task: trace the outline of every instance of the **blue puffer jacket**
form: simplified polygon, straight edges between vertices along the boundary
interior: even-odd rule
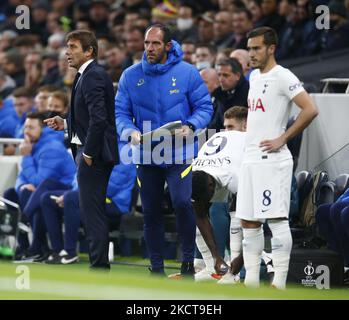
[[[68,185],[72,185],[74,177],[76,171],[76,167],[72,157],[68,152],[63,143],[52,134],[52,130],[48,128],[44,128],[41,136],[38,141],[34,145],[31,155],[24,156],[22,160],[22,169],[17,178],[15,188],[18,193],[20,187],[24,184],[32,184],[37,187],[42,181],[49,178]]]
[[[344,202],[349,201],[349,188],[347,189],[346,189],[344,193],[336,200],[337,204],[339,202]]]
[[[124,142],[131,131],[137,130],[143,133],[157,128],[169,122],[181,120],[183,124],[191,124],[197,129],[201,129],[206,127],[210,121],[213,113],[213,108],[208,90],[196,68],[182,60],[183,53],[179,45],[176,41],[172,40],[172,49],[169,51],[167,61],[163,64],[149,64],[144,53],[141,63],[132,66],[125,70],[120,80],[115,101],[116,123],[118,134]],[[143,128],[143,121],[151,121],[151,128]],[[185,151],[181,152],[186,161]]]
[[[132,197],[132,191],[135,184],[136,178],[136,167],[134,164],[130,164],[126,165],[121,163],[114,167],[110,177],[108,186],[107,191],[107,196],[117,207],[121,213],[125,214],[130,212],[130,209]]]
[[[13,103],[13,99],[12,98],[8,98],[4,100],[0,103],[0,120],[5,118],[6,117],[11,114],[16,114]]]

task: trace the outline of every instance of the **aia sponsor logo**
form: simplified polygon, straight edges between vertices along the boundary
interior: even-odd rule
[[[248,106],[249,112],[259,111],[265,112],[265,108],[261,99],[262,98],[257,98],[259,99],[248,99]]]

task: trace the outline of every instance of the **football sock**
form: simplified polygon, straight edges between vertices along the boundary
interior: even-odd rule
[[[196,243],[197,247],[201,254],[205,263],[206,267],[206,269],[212,272],[215,272],[214,265],[214,260],[210,251],[204,239],[201,234],[200,230],[197,227],[196,229]]]
[[[262,227],[257,228],[243,228],[243,253],[244,263],[246,271],[245,281],[244,282],[246,286],[251,287],[259,287],[260,278],[259,280],[260,268],[261,254],[264,247],[264,236]]]
[[[288,220],[283,220],[281,221],[269,221],[268,224],[273,236],[271,240],[272,248],[272,255],[274,271],[274,277],[272,285],[279,289],[286,289],[286,281],[288,272],[290,256],[291,251],[292,247],[292,238],[291,234]]]
[[[230,260],[232,261],[241,253],[242,247],[242,232],[241,221],[240,219],[235,217],[235,212],[230,212],[231,221],[230,224]]]

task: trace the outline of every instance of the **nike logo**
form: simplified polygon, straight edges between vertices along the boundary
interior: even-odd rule
[[[262,209],[261,212],[263,213],[269,211],[269,209]]]
[[[62,264],[69,264],[75,262],[79,261],[78,260],[78,257],[76,256],[70,259],[68,259],[65,257],[62,258],[61,261]]]

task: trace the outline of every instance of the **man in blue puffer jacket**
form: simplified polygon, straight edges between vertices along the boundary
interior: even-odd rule
[[[15,202],[19,203],[25,218],[30,224],[33,231],[33,241],[29,249],[29,256],[37,258],[41,258],[47,248],[45,234],[45,227],[43,218],[40,211],[40,198],[44,191],[59,189],[70,189],[76,172],[75,164],[72,157],[66,149],[62,141],[56,138],[56,134],[49,128],[43,126],[43,116],[39,113],[28,113],[24,126],[24,132],[25,140],[20,146],[20,151],[23,156],[21,166],[22,168],[17,178],[16,182],[15,189],[10,189],[5,192],[4,197]],[[20,242],[20,246],[23,244],[25,250],[26,245]]]
[[[137,173],[144,216],[144,234],[151,261],[151,272],[157,274],[164,274],[163,252],[164,248],[164,226],[161,207],[165,181],[168,185],[177,221],[177,229],[182,245],[182,257],[181,275],[190,275],[194,274],[193,258],[195,239],[195,219],[191,203],[192,178],[190,165],[192,158],[196,156],[195,143],[187,144],[192,148],[177,147],[170,143],[168,148],[164,147],[163,152],[172,154],[162,162],[154,157],[156,143],[152,142],[148,148],[140,146],[141,135],[148,131],[153,130],[167,123],[179,120],[183,123],[177,137],[188,141],[192,132],[206,127],[211,120],[213,109],[209,93],[197,70],[191,65],[182,60],[183,53],[178,43],[171,39],[171,34],[167,27],[158,24],[147,28],[145,36],[145,51],[141,63],[132,66],[124,71],[120,80],[115,102],[116,112],[116,124],[119,135],[124,142],[128,137],[133,146],[137,146],[143,156],[140,160]],[[151,125],[145,125],[143,121],[149,121]],[[146,158],[150,152],[152,159]]]

